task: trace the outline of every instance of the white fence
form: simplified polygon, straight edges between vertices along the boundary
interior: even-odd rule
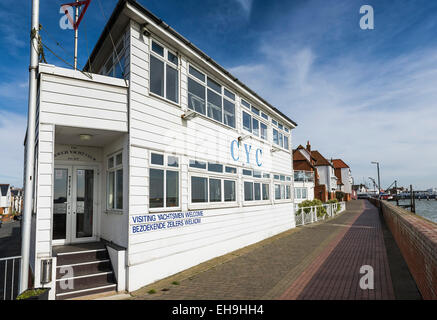
[[[313,223],[327,219],[333,217],[346,210],[346,202],[337,202],[339,203],[326,204],[319,206],[306,207],[300,208],[296,205],[295,212],[295,216],[296,226],[299,226]]]
[[[0,300],[14,300],[18,294],[18,279],[21,261],[21,256],[16,256],[14,257],[0,258]]]

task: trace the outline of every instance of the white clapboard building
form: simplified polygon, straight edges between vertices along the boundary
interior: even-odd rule
[[[36,288],[42,285],[42,260],[52,259],[52,279],[48,284],[51,298],[62,299],[111,290],[132,291],[210,259],[272,236],[295,226],[293,203],[293,171],[291,147],[291,130],[297,126],[292,120],[260,97],[174,30],[135,1],[121,0],[117,5],[82,72],[44,64],[39,65],[35,166],[35,198],[32,219],[31,268]]]

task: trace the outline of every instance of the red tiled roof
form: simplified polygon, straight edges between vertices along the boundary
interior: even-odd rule
[[[316,150],[312,151],[311,150],[311,154],[316,161],[315,165],[317,166],[322,165],[328,166],[332,166],[330,162],[325,158]]]
[[[336,159],[332,160],[334,167],[335,168],[349,168],[349,167],[343,160],[339,159]]]

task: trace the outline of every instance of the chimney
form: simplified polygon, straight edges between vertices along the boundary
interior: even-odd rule
[[[307,145],[306,148],[308,152],[311,152],[311,146],[309,141],[307,141]]]

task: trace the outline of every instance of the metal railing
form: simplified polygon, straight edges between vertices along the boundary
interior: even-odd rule
[[[320,206],[302,207],[304,208],[295,207],[295,218],[296,226],[300,226],[313,223],[334,217],[334,216],[339,214],[346,210],[346,202],[337,202],[339,203],[325,204]]]
[[[0,258],[0,300],[13,300],[17,297],[18,293],[18,280],[21,261],[21,256],[12,257]]]
[[[314,182],[314,172],[310,171],[294,171],[294,181],[297,182]]]

